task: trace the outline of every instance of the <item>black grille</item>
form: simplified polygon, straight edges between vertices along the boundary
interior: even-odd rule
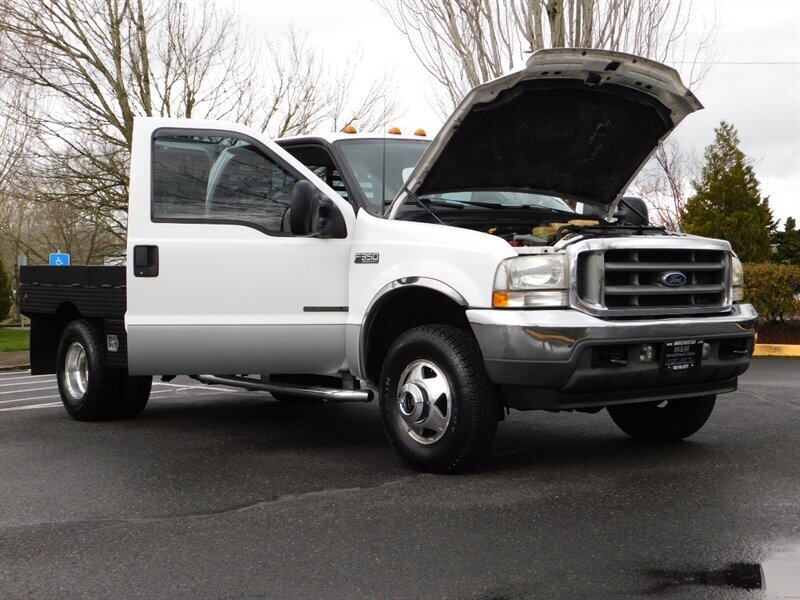
[[[582,253],[579,257],[577,269],[578,279],[577,294],[582,301],[599,309],[618,311],[689,308],[695,310],[706,308],[712,310],[724,307],[727,300],[727,256],[725,251],[673,249],[611,249],[603,251]],[[602,285],[587,285],[587,279],[593,275],[602,277]],[[594,265],[594,270],[590,272],[589,264]]]

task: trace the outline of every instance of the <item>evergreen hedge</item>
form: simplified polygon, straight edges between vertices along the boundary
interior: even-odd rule
[[[745,287],[744,293],[745,301],[750,302],[757,310],[761,319],[767,322],[783,322],[790,317],[800,317],[800,301],[798,297],[800,293],[800,266],[784,264],[766,263],[744,263]]]

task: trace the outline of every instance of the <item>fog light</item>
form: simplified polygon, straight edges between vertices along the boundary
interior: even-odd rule
[[[702,348],[702,358],[704,359],[708,359],[711,355],[711,347],[709,343],[703,343]]]
[[[640,361],[643,363],[654,363],[656,354],[654,346],[650,344],[642,345],[640,353]]]

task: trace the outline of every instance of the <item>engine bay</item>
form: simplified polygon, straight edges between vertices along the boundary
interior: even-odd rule
[[[552,215],[542,218],[529,218],[506,219],[507,215],[498,218],[497,214],[494,219],[446,219],[445,224],[483,232],[502,238],[514,247],[539,247],[552,246],[561,241],[575,236],[588,237],[625,237],[633,235],[665,235],[665,230],[662,226],[646,225],[648,226],[611,223],[597,219],[578,218],[570,219],[554,219]]]
[[[558,240],[572,232],[573,228],[598,227],[601,223],[597,220],[574,219],[567,221],[558,221],[527,223],[519,223],[490,226],[485,232],[503,238],[513,247],[550,246],[555,244]]]

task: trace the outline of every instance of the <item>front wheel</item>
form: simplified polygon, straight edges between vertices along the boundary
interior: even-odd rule
[[[624,432],[632,437],[643,441],[662,442],[676,441],[691,436],[702,428],[712,413],[716,398],[715,394],[693,398],[669,400],[661,403],[655,402],[609,406],[608,411],[615,424]]]
[[[486,373],[478,346],[472,337],[460,329],[444,325],[425,325],[410,330],[399,337],[389,349],[382,369],[380,383],[380,406],[383,423],[389,442],[404,462],[418,470],[437,473],[454,473],[470,467],[487,453],[496,432],[500,407],[499,392]]]

